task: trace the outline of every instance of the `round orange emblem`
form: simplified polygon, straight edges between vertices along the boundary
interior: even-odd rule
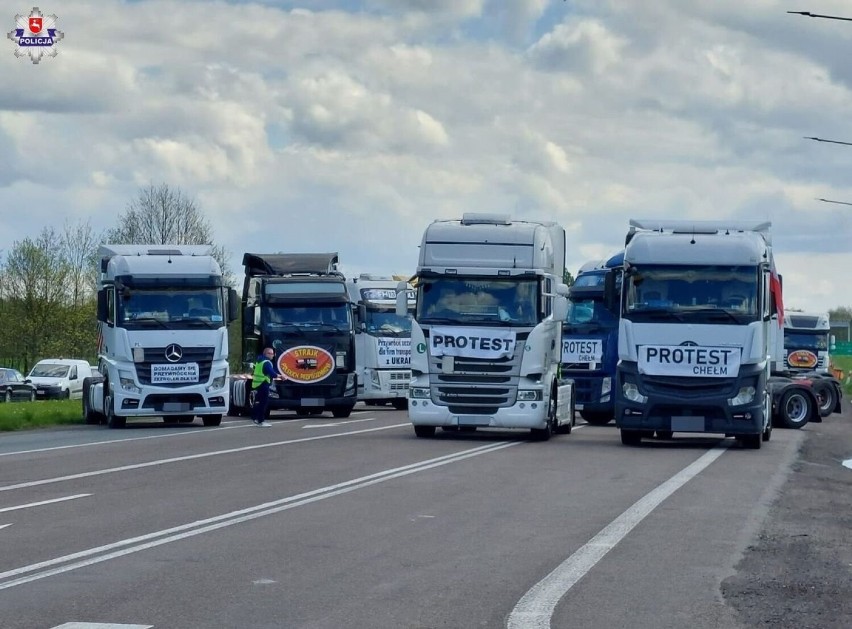
[[[817,366],[818,358],[816,354],[807,350],[798,350],[788,354],[787,362],[790,367],[801,368],[809,368]]]
[[[304,383],[313,383],[326,379],[334,370],[334,358],[327,350],[313,346],[297,346],[287,350],[280,355],[277,362],[278,368],[284,377],[295,382]]]

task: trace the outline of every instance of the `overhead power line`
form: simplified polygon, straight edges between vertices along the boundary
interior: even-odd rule
[[[832,200],[821,198],[817,198],[816,200],[823,202],[836,204],[840,204],[850,206],[852,206],[852,203],[839,201]]]
[[[813,140],[819,142],[839,144],[841,145],[852,146],[852,142],[838,141],[837,140],[821,139],[823,138],[805,136],[804,140],[805,139]]]
[[[820,14],[816,14],[808,11],[787,11],[788,14],[796,14],[809,17],[816,18],[820,18],[837,20],[846,21],[852,21],[852,18],[847,17],[833,16]]]

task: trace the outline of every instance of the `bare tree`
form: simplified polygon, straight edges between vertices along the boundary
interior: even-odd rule
[[[218,261],[226,278],[230,275],[227,260],[227,253],[223,246],[213,246],[213,235],[212,228],[196,202],[186,196],[181,190],[164,183],[158,186],[150,185],[146,188],[140,189],[138,196],[129,203],[126,211],[119,219],[118,225],[106,233],[106,242],[113,244],[169,244],[212,245],[212,254]]]
[[[60,251],[62,256],[69,268],[68,294],[71,305],[75,307],[84,304],[92,297],[97,288],[98,275],[97,254],[98,245],[101,239],[94,232],[89,221],[80,222],[75,225],[64,224],[60,242]]]

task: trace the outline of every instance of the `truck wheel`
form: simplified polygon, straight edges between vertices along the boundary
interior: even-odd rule
[[[831,382],[823,381],[814,381],[812,387],[815,395],[816,395],[819,407],[819,413],[821,417],[826,417],[832,414],[837,402],[837,393],[835,387]]]
[[[673,431],[669,430],[656,430],[656,437],[659,439],[670,440],[673,436]]]
[[[811,401],[805,393],[800,390],[793,389],[783,394],[778,410],[779,414],[779,420],[782,427],[793,429],[798,429],[807,424],[811,413]]]
[[[7,389],[5,393],[4,399],[5,403],[11,403],[12,401],[12,393],[10,389]]]
[[[760,449],[763,441],[762,434],[751,434],[747,435],[739,435],[735,438],[741,443],[744,448],[749,449]]]
[[[638,445],[641,443],[642,435],[642,431],[637,430],[621,429],[620,432],[622,444],[632,446]]]
[[[336,407],[331,409],[334,418],[345,418],[349,417],[352,411],[352,407]]]
[[[393,399],[392,404],[393,408],[397,410],[406,410],[408,407],[408,400],[404,398]]]
[[[531,429],[531,436],[534,441],[549,441],[555,430],[555,418],[548,415],[545,428],[541,429]]]
[[[220,426],[222,419],[222,415],[207,415],[202,417],[203,423],[205,427],[213,427]]]
[[[124,417],[116,416],[114,412],[114,405],[112,395],[107,395],[104,402],[107,426],[111,429],[125,428],[126,422],[126,418]]]
[[[100,424],[100,416],[91,408],[90,394],[91,378],[84,378],[83,383],[82,401],[83,417],[86,424]]]
[[[415,433],[418,438],[430,438],[435,436],[436,427],[434,426],[414,425],[414,429]]]
[[[581,416],[588,424],[601,426],[609,424],[613,416],[612,413],[606,412],[580,411]]]

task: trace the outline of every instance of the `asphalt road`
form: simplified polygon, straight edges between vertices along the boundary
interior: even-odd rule
[[[852,415],[848,411],[798,431],[777,430],[760,451],[743,450],[731,440],[680,435],[673,441],[644,442],[639,448],[621,446],[616,428],[578,425],[574,432],[541,444],[513,432],[445,433],[426,440],[415,437],[404,412],[360,406],[349,419],[277,417],[272,428],[256,428],[246,419],[228,418],[218,427],[132,423],[124,431],[88,426],[0,435],[0,627],[34,629],[106,627],[201,628],[348,628],[723,627],[852,627],[850,529],[852,472],[840,462],[852,456]]]

